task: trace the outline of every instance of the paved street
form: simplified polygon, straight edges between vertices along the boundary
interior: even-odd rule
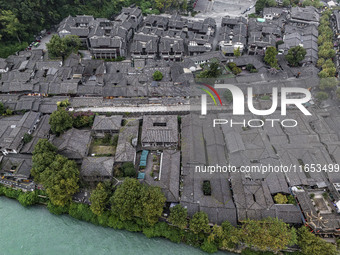
[[[18,188],[23,190],[34,191],[35,187],[35,186],[34,182],[28,183],[19,183],[15,181],[11,180],[4,179],[0,179],[0,183],[6,186],[9,186],[13,188]]]
[[[244,16],[255,12],[254,6],[249,12],[248,10],[245,14],[241,14],[247,9],[256,4],[256,0],[217,0],[213,1],[203,0],[199,0],[196,6],[195,11],[201,12],[194,17],[198,19],[213,18],[216,20],[217,26],[220,26],[222,18],[227,15],[232,17],[239,16]]]
[[[110,112],[123,113],[127,112],[132,113],[137,113],[158,112],[178,112],[189,111],[191,106],[187,105],[170,106],[152,105],[146,105],[148,106],[143,105],[145,106],[141,106],[135,107],[136,106],[118,107],[93,107],[79,108],[74,110],[77,111],[82,111],[103,112]]]
[[[47,44],[55,33],[52,33],[48,35],[47,33],[43,38],[42,38],[39,46],[35,48],[34,46],[32,49],[39,49],[46,50],[46,42]]]
[[[92,58],[91,54],[89,50],[79,50],[79,51],[82,55],[82,59],[85,60],[91,60]]]

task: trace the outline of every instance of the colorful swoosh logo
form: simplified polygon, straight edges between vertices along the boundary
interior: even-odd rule
[[[204,86],[210,89],[217,97],[219,101],[221,106],[223,106],[221,99],[219,95],[215,89],[211,86],[206,84],[201,84]],[[216,99],[215,99],[213,95],[209,90],[203,88],[199,88],[208,94],[212,99],[213,100],[215,105],[217,105]]]

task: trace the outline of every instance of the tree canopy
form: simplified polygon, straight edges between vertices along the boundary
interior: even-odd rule
[[[4,114],[5,110],[4,104],[1,102],[0,103],[0,115]]]
[[[291,66],[298,66],[300,62],[304,59],[306,54],[306,50],[302,47],[301,46],[297,46],[289,49],[287,56],[286,54],[286,59]]]
[[[135,177],[136,175],[136,171],[133,163],[131,162],[125,162],[124,164],[123,162],[122,169],[123,172],[125,177]]]
[[[275,47],[268,47],[266,50],[264,59],[265,63],[269,65],[273,68],[278,68],[278,66],[277,61],[278,63],[277,56],[278,53]]]
[[[235,48],[233,52],[235,57],[240,57],[241,55],[240,47],[239,46],[236,50]]]
[[[257,14],[261,14],[259,13],[262,12],[265,7],[272,7],[277,6],[277,2],[274,0],[257,0],[255,6],[255,10]]]
[[[40,139],[36,145],[35,145],[32,158],[33,163],[31,171],[31,175],[34,177],[34,181],[38,182],[38,184],[41,180],[40,176],[45,169],[52,163],[55,158],[56,154],[57,148],[53,145],[46,139]]]
[[[91,203],[90,208],[93,213],[99,216],[103,214],[105,207],[108,202],[109,198],[109,195],[105,188],[104,184],[102,183],[98,183],[96,189],[91,192],[90,201]]]
[[[45,139],[40,139],[34,149],[32,158],[33,164],[31,173],[35,181],[41,183],[44,187],[52,203],[58,206],[64,206],[71,202],[73,194],[78,191],[79,171],[77,165],[73,160],[69,160],[65,157],[57,154],[56,149],[57,148]]]
[[[158,220],[162,213],[164,204],[166,200],[164,196],[159,187],[147,186],[140,184],[138,180],[130,178],[126,178],[123,183],[118,187],[110,200],[113,214],[117,216],[120,220],[124,221],[131,220],[135,217],[141,218],[145,224],[150,225],[154,225]]]
[[[153,75],[153,79],[156,81],[160,81],[163,79],[163,75],[162,72],[161,72],[157,70],[158,71],[155,71]]]
[[[205,70],[204,70],[199,74],[199,78],[216,78],[221,75],[222,71],[220,67],[219,63],[214,61],[215,62],[211,62],[207,65],[206,66]]]
[[[206,213],[201,211],[202,212],[197,212],[195,213],[190,221],[190,230],[197,234],[202,232],[203,233],[208,233],[210,229],[209,225],[209,221],[208,216]]]
[[[297,231],[298,235],[298,245],[300,246],[302,254],[307,255],[313,254],[324,255],[334,255],[338,254],[336,248],[336,246],[323,240],[312,233],[304,226]]]
[[[75,161],[69,160],[65,157],[61,155],[56,155],[54,160],[41,174],[41,181],[52,203],[56,205],[63,206],[71,202],[73,194],[77,192],[79,188],[78,184],[79,178],[79,171]]]
[[[81,42],[78,36],[74,35],[66,35],[65,37],[61,38],[57,35],[53,35],[49,43],[45,43],[48,50],[49,55],[52,57],[62,57],[63,59],[70,55],[73,51],[73,53],[77,53],[80,46],[81,46]]]
[[[73,120],[69,113],[64,109],[63,108],[57,109],[59,110],[53,112],[50,117],[49,122],[51,129],[53,133],[60,134],[62,133],[73,126]]]
[[[186,228],[186,227],[188,223],[187,218],[188,216],[187,209],[182,206],[179,204],[175,206],[171,208],[170,207],[170,211],[169,222],[178,227],[182,229]]]
[[[290,245],[296,244],[297,240],[296,232],[294,228],[290,228],[288,224],[284,223],[283,221],[276,218],[267,218],[262,220],[245,220],[242,224],[240,231],[240,235],[243,242],[250,247],[254,247],[263,251],[265,251],[269,249],[276,252],[285,248]]]
[[[328,78],[324,78],[320,79],[320,83],[319,88],[322,90],[332,90],[336,88],[339,83],[338,79],[335,77],[326,77]]]
[[[274,199],[275,203],[280,204],[287,204],[288,201],[287,196],[280,193],[278,193],[278,194],[274,196]]]

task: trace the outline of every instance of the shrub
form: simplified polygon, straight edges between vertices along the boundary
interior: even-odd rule
[[[236,75],[240,74],[242,72],[241,68],[235,67],[232,69],[233,74]]]
[[[236,67],[238,66],[233,62],[229,62],[227,65],[231,70]]]
[[[136,175],[136,171],[133,163],[129,162],[127,162],[122,165],[122,170],[124,174],[125,177],[135,177]]]
[[[24,144],[26,144],[30,142],[32,140],[33,136],[31,134],[25,133],[23,139]]]
[[[203,191],[204,195],[209,196],[211,195],[211,184],[209,180],[205,180],[204,182],[203,180]]]
[[[153,79],[156,81],[161,81],[163,79],[163,75],[160,71],[156,70],[158,71],[155,71],[153,75]]]
[[[284,195],[280,193],[278,193],[278,194],[274,196],[274,200],[276,204],[287,204],[288,200],[286,196],[287,195]]]
[[[328,93],[321,91],[322,92],[318,92],[316,96],[316,99],[320,101],[324,101],[324,100],[328,99]]]

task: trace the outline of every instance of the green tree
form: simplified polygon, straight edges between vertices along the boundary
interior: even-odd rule
[[[120,220],[124,221],[128,220],[132,220],[135,215],[136,215],[136,211],[137,203],[139,203],[140,196],[142,188],[141,184],[135,179],[130,178],[126,178],[122,184],[117,188],[113,195],[111,199],[112,209],[113,214],[119,217]]]
[[[21,40],[19,36],[20,32],[23,28],[22,24],[20,23],[18,19],[15,15],[11,10],[3,10],[1,11],[0,12],[0,23],[3,28],[2,29],[1,35],[6,34],[11,38],[15,38],[17,39],[20,44],[21,42]]]
[[[108,196],[108,192],[107,192],[103,183],[98,183],[97,187],[92,192],[89,200],[90,200],[91,203],[90,208],[93,213],[99,216],[104,212],[105,207],[108,202],[109,197]]]
[[[209,196],[211,195],[211,184],[209,180],[205,180],[204,182],[203,180],[202,191],[203,189],[203,194]]]
[[[255,6],[255,10],[257,14],[260,14],[266,6],[267,7],[272,7],[277,6],[277,4],[276,0],[257,0]]]
[[[56,156],[56,154],[57,148],[53,145],[46,139],[40,139],[36,145],[35,145],[32,158],[33,166],[32,164],[31,174],[34,178],[34,181],[39,183],[41,180],[41,175],[45,170],[54,160]]]
[[[56,153],[57,148],[45,139],[40,139],[34,149],[32,158],[33,164],[31,173],[35,181],[41,183],[44,187],[49,197],[52,204],[63,207],[69,203],[72,199],[73,194],[77,192],[78,188],[79,172],[78,168],[75,162],[64,157]]]
[[[325,58],[323,59],[333,58],[335,55],[335,51],[333,49],[333,45],[332,41],[326,41],[328,42],[324,42],[319,48],[319,50],[318,54],[319,58]]]
[[[316,95],[316,99],[320,101],[324,101],[324,100],[328,99],[328,93],[326,92],[320,91],[322,92],[318,92]]]
[[[264,59],[265,63],[269,65],[273,68],[274,68],[278,69],[277,58],[277,53],[278,53],[275,47],[268,47],[266,50]]]
[[[208,68],[203,71],[199,74],[199,78],[216,78],[221,75],[222,71],[220,67],[219,63],[214,61],[215,62],[211,62],[208,64]]]
[[[301,249],[302,254],[307,255],[315,254],[322,255],[334,255],[338,254],[336,248],[336,246],[332,244],[325,241],[311,233],[307,228],[303,226],[297,231],[298,235],[298,244]]]
[[[317,66],[319,67],[323,67],[321,66],[325,63],[325,59],[323,58],[319,58],[317,62]]]
[[[4,114],[5,110],[4,104],[1,102],[0,103],[0,115]]]
[[[163,75],[162,72],[161,72],[157,70],[157,71],[154,72],[153,77],[154,81],[161,81],[163,79]]]
[[[215,243],[214,242],[210,242],[210,241],[206,239],[205,241],[204,239],[204,241],[200,248],[204,251],[208,253],[214,253],[218,251],[218,249]]]
[[[234,52],[233,50],[234,53],[235,58],[236,57],[240,57],[241,55],[240,47],[236,48],[238,49],[234,49]]]
[[[81,42],[78,36],[74,35],[66,35],[66,36],[62,38],[62,40],[66,46],[66,50],[67,56],[71,54],[73,51],[73,53],[77,53],[81,45]]]
[[[122,167],[122,171],[123,171],[125,177],[135,177],[136,175],[136,171],[133,163],[129,162],[125,162],[127,163],[123,163]]]
[[[333,61],[331,60],[333,59],[328,59],[323,63],[322,68],[324,69],[335,68],[335,65]]]
[[[188,223],[187,219],[188,215],[187,213],[187,209],[182,206],[182,205],[179,204],[175,206],[171,208],[170,207],[170,211],[169,222],[178,227],[181,229],[187,228],[186,227]]]
[[[226,221],[221,224],[221,225],[223,232],[222,238],[220,240],[219,248],[227,248],[232,249],[236,247],[240,240],[240,237],[238,229],[233,226],[230,222]]]
[[[25,145],[26,144],[30,142],[33,138],[33,136],[31,134],[25,133],[23,137],[23,141]]]
[[[283,5],[284,7],[288,7],[290,4],[290,0],[283,0]]]
[[[324,78],[320,79],[320,83],[319,88],[322,90],[332,90],[336,88],[339,83],[339,82],[336,77],[326,77],[328,78]]]
[[[67,51],[66,46],[63,40],[56,34],[54,35],[53,35],[51,39],[46,45],[48,52],[51,57],[65,57],[67,53],[66,53]]]
[[[49,43],[45,43],[50,56],[55,57],[62,57],[63,59],[70,55],[72,52],[77,53],[80,46],[81,46],[81,42],[78,36],[72,35],[68,35],[62,38],[61,38],[57,35],[53,35]]]
[[[210,229],[209,225],[209,221],[208,216],[206,213],[201,211],[202,212],[197,212],[195,213],[190,221],[190,227],[189,225],[190,230],[194,232],[196,234],[203,232],[204,233],[208,233]]]
[[[242,72],[241,68],[238,67],[234,67],[232,70],[233,74],[236,75],[240,74]]]
[[[135,217],[141,218],[146,225],[154,225],[158,220],[161,215],[165,201],[166,200],[159,187],[147,186],[141,185],[138,180],[130,178],[126,178],[123,183],[117,189],[114,193],[110,201],[113,215],[115,215],[119,220],[124,221],[132,220]]]
[[[38,201],[38,196],[36,192],[34,191],[32,192],[24,192],[19,195],[18,200],[20,203],[22,205],[26,207],[32,205],[36,204]]]
[[[161,191],[160,187],[150,186],[143,186],[140,200],[141,204],[141,208],[142,210],[138,212],[137,217],[139,213],[139,215],[147,225],[151,225],[151,226],[157,223],[163,211],[163,208],[165,204],[166,199],[164,195]]]
[[[72,196],[77,192],[79,188],[78,184],[79,178],[79,171],[77,165],[74,160],[69,160],[65,157],[61,155],[57,155],[52,163],[41,173],[40,178],[43,185],[51,201],[55,205],[60,206],[64,206],[68,204],[72,200]]]
[[[73,126],[73,120],[69,113],[64,109],[63,108],[57,109],[59,110],[53,112],[50,117],[49,122],[51,129],[53,133],[60,134],[62,133]]]
[[[185,11],[187,11],[188,7],[188,3],[187,0],[183,0],[182,2],[181,9]]]
[[[5,113],[8,117],[9,116],[13,114],[13,111],[11,109],[7,108]]]
[[[262,220],[252,220],[246,219],[243,223],[240,230],[241,241],[245,243],[248,247],[255,247],[255,248],[263,251],[270,250],[276,252],[285,249],[288,245],[293,245],[297,242],[296,237],[296,232],[294,228],[290,228],[288,224],[284,223],[283,221],[276,218],[267,218]]]
[[[287,196],[280,193],[278,193],[278,194],[274,196],[274,199],[275,203],[280,204],[287,204],[288,201]]]
[[[287,196],[288,202],[288,204],[292,204],[296,205],[296,201],[294,197],[295,196],[289,195]]]
[[[297,46],[289,49],[287,56],[286,54],[286,59],[291,66],[298,66],[300,62],[304,59],[306,54],[306,50],[302,47],[301,46]]]

